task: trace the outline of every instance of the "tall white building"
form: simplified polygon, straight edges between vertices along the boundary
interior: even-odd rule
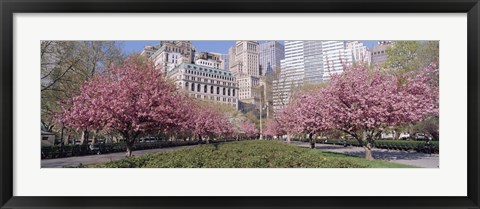
[[[304,81],[310,83],[318,83],[322,81],[324,72],[323,47],[324,41],[304,41],[304,66],[305,70]]]
[[[290,96],[291,90],[295,87],[303,84],[303,80],[305,75],[304,48],[304,41],[285,41],[285,59],[281,60],[281,72],[278,80],[273,81],[273,102],[274,110],[279,109],[288,104]]]
[[[323,80],[327,80],[330,79],[331,75],[336,74],[343,73],[344,65],[348,65],[352,64],[353,60],[352,50],[348,48],[345,41],[322,41],[323,53],[323,68],[324,72],[323,75]]]
[[[352,51],[353,61],[355,63],[363,63],[369,65],[370,65],[371,61],[371,54],[367,47],[362,43],[358,41],[351,41],[347,42],[347,48]]]
[[[229,49],[229,62],[230,70],[235,76],[239,86],[239,99],[243,102],[251,104],[256,104],[259,98],[259,94],[255,91],[255,87],[259,85],[260,80],[259,67],[259,46],[258,42],[254,41],[237,41],[236,44]]]
[[[347,47],[347,41],[285,41],[285,59],[281,61],[281,73],[278,80],[273,81],[273,101],[274,111],[282,108],[289,103],[290,97],[293,89],[306,83],[319,83],[325,80],[328,80],[333,73],[342,73],[344,65],[350,65],[353,61],[352,50]]]
[[[260,75],[264,76],[265,75],[280,67],[281,63],[279,62],[286,57],[285,56],[284,46],[277,41],[268,41],[261,43],[259,46],[259,57],[260,71]]]

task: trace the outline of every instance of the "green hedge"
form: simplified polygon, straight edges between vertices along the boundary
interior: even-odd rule
[[[202,145],[189,149],[183,149],[170,152],[163,152],[139,156],[97,165],[91,165],[86,167],[107,168],[363,168],[367,167],[384,168],[392,167],[396,168],[401,167],[411,167],[411,166],[377,160],[367,160],[361,157],[355,157],[341,154],[326,152],[315,149],[310,149],[282,143],[277,141],[255,140],[251,141],[247,141],[227,143],[223,143],[215,146],[211,145]]]
[[[414,151],[426,153],[428,152],[425,141],[420,141],[400,140],[375,140],[374,147],[381,149],[397,150],[410,151]],[[318,140],[317,142],[329,144],[344,145],[346,141],[349,146],[360,146],[359,141],[352,139],[347,140],[339,139],[328,139],[326,143],[325,140]],[[439,153],[439,141],[431,141],[431,147],[432,153]]]
[[[69,157],[78,156],[92,155],[96,154],[96,151],[92,151],[89,149],[89,145],[67,145],[61,146],[55,145],[57,146],[46,146],[41,148],[42,154],[42,159],[48,159]],[[160,141],[158,142],[146,142],[142,143],[138,142],[134,144],[134,150],[138,150],[155,149],[169,147],[184,146],[200,144],[205,143],[205,141],[199,142],[201,141]],[[121,152],[126,152],[126,143],[113,143],[109,144],[98,144],[94,146],[99,148],[101,154]],[[221,142],[228,141],[234,141],[232,140],[220,140]]]

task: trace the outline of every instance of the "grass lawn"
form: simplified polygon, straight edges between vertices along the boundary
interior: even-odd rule
[[[139,157],[135,157],[111,162],[104,164],[88,166],[98,168],[410,168],[411,166],[377,160],[368,161],[363,158],[328,152],[285,144],[277,141],[267,141],[255,140],[253,141],[244,141],[219,144],[217,147],[213,145],[202,145],[194,148],[179,150],[167,153],[147,154]]]

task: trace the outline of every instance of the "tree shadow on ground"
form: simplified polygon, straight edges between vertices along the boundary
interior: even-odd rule
[[[374,150],[373,149],[372,154],[375,159],[382,160],[416,160],[430,157],[432,155],[422,153],[414,152],[398,151],[378,150]],[[343,152],[343,154],[359,156],[364,156],[366,152],[362,151],[346,151],[348,152]]]
[[[316,148],[318,149],[325,150],[335,150],[348,149],[352,147],[350,146],[346,147],[342,145],[328,145],[318,146],[317,144]]]

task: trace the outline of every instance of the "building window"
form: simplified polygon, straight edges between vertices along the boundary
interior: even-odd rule
[[[219,94],[220,94],[220,90],[218,86],[217,89],[216,93]]]
[[[226,93],[226,91],[224,87],[223,89],[223,95],[227,94]]]
[[[211,86],[210,91],[211,94],[213,94],[214,88],[215,87]]]
[[[233,89],[232,92],[232,96],[235,96],[235,89]]]
[[[200,84],[197,84],[197,92],[200,92]]]
[[[232,95],[231,94],[231,92],[229,88],[228,90],[228,96]]]
[[[204,93],[207,93],[207,85],[204,85]]]
[[[191,86],[191,91],[194,91],[195,84],[193,82]]]

